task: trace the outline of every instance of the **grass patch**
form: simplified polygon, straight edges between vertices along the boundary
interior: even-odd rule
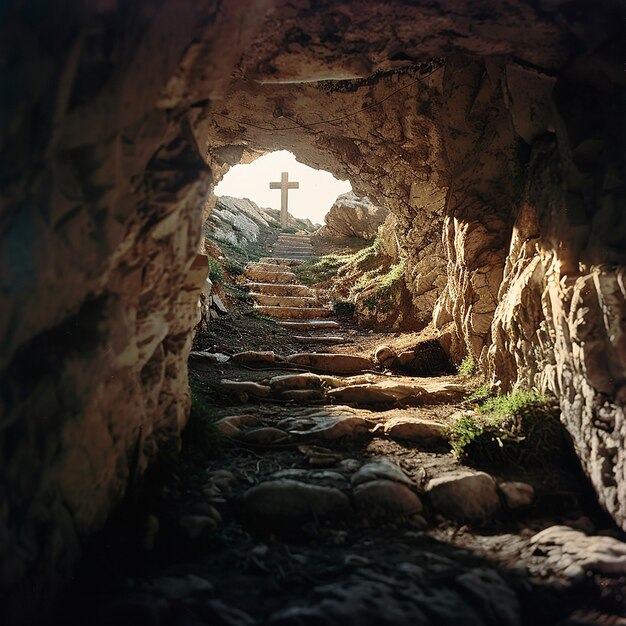
[[[252,298],[248,291],[243,290],[234,285],[228,283],[224,283],[224,288],[227,293],[232,296],[243,302],[251,302]]]
[[[480,468],[539,470],[549,465],[560,462],[564,453],[564,444],[557,403],[533,391],[518,390],[502,396],[482,399],[476,414],[463,416],[448,429],[448,437],[454,453],[461,462]],[[478,388],[475,393],[478,400],[478,390],[482,395],[488,392],[484,386]]]
[[[492,391],[491,386],[488,382],[474,389],[466,398],[465,401],[467,404],[474,405],[478,404],[479,405],[483,404],[486,400],[492,396]]]
[[[347,272],[351,269],[364,269],[378,255],[380,248],[380,244],[377,238],[372,244],[354,253],[341,255],[337,254],[331,254],[323,256],[318,259],[307,261],[296,268],[296,272],[301,281],[306,284],[314,284],[327,281],[335,277],[341,273]]]
[[[463,358],[459,365],[457,370],[460,375],[467,376],[472,376],[476,371],[477,365],[473,355],[469,354]]]

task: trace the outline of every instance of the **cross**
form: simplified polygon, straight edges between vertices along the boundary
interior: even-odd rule
[[[280,221],[283,228],[288,227],[288,189],[299,189],[299,182],[288,182],[288,172],[282,172],[280,182],[270,182],[269,185],[270,189],[281,189],[281,216]]]

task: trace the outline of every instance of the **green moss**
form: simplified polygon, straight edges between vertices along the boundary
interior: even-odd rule
[[[560,461],[564,454],[564,444],[560,422],[558,406],[555,401],[547,398],[534,391],[517,390],[505,395],[483,400],[476,413],[463,416],[448,429],[448,437],[454,453],[460,461],[481,468],[510,468],[539,470],[544,467]],[[478,388],[485,394],[485,388]]]

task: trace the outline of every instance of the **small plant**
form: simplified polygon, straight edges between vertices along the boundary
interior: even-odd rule
[[[223,285],[225,289],[228,294],[244,302],[248,302],[252,300],[252,296],[248,292],[241,289],[231,284],[227,283]]]
[[[535,407],[541,406],[547,402],[547,398],[535,391],[516,390],[507,394],[486,399],[484,403],[480,406],[479,411],[484,414],[488,414],[495,417],[500,417],[515,416]]]
[[[488,383],[484,383],[484,384],[476,388],[465,398],[465,402],[471,405],[481,404],[491,397],[492,393],[491,385]]]
[[[281,232],[283,233],[290,234],[296,234],[298,231],[297,227],[289,226],[287,227],[281,228]]]
[[[333,301],[332,306],[335,314],[340,317],[353,317],[355,310],[355,303],[351,301],[347,300],[338,299]]]
[[[559,417],[558,404],[534,391],[517,390],[507,394],[485,399],[473,415],[464,415],[448,429],[448,437],[454,453],[460,461],[477,467],[496,468],[521,468],[538,471],[550,464],[562,462],[565,449]],[[486,393],[486,385],[475,390]]]
[[[208,259],[208,267],[209,265],[208,278],[215,284],[219,284],[223,282],[224,277],[224,273],[222,267],[217,260],[209,256]]]
[[[458,367],[458,374],[465,376],[471,376],[475,373],[476,369],[476,363],[473,355],[469,354],[464,357]]]
[[[472,417],[468,415],[464,415],[455,422],[453,426],[448,429],[448,437],[454,454],[462,461],[467,454],[467,450],[474,440],[484,433],[483,426]]]

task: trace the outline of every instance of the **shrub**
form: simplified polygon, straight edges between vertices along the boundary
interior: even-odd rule
[[[505,395],[486,399],[475,414],[463,416],[448,429],[448,437],[454,453],[460,461],[478,467],[539,469],[561,460],[564,453],[564,442],[560,423],[558,406],[555,401],[544,397],[533,391],[514,391]]]
[[[465,376],[470,376],[474,374],[476,370],[476,363],[474,359],[473,355],[469,354],[463,358],[461,362],[458,367],[458,373]]]

